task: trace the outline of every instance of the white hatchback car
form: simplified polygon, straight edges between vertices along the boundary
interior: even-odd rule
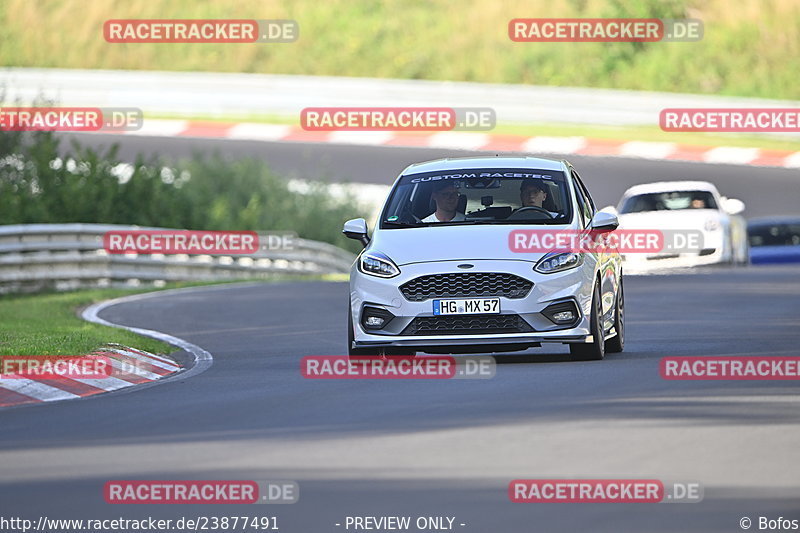
[[[612,231],[619,225],[615,214],[596,212],[592,198],[574,168],[568,162],[528,157],[481,157],[437,160],[408,166],[395,181],[371,238],[364,218],[351,220],[344,224],[344,233],[366,246],[353,265],[350,277],[348,343],[349,355],[378,355],[428,353],[485,353],[523,350],[546,343],[567,343],[574,358],[585,360],[602,359],[605,353],[624,350],[624,297],[620,255],[610,249],[587,253],[559,250],[520,253],[511,246],[510,232],[529,229],[573,232]]]

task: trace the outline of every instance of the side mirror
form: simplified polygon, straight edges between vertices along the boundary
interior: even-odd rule
[[[608,231],[614,231],[619,225],[619,221],[616,214],[604,211],[597,211],[593,217],[591,223],[591,230]]]
[[[618,211],[616,207],[612,205],[608,205],[610,206],[606,206],[599,210],[599,212],[608,213],[618,216],[619,215]]]
[[[745,210],[745,204],[741,200],[732,198],[726,198],[722,197],[722,209],[730,215],[737,215],[741,213]]]
[[[359,240],[365,248],[369,244],[370,240],[367,234],[368,230],[367,224],[364,218],[350,219],[343,225],[343,234],[349,238]]]

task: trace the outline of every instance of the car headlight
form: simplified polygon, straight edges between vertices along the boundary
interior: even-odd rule
[[[375,252],[371,252],[362,254],[359,259],[359,271],[365,274],[371,275],[384,278],[390,278],[399,275],[400,271],[393,261],[383,254]]]
[[[711,218],[706,221],[704,225],[704,229],[707,231],[715,231],[719,229],[720,229],[720,225],[718,221],[718,220]]]
[[[583,254],[572,252],[553,252],[546,255],[535,265],[534,270],[539,273],[548,274],[562,271],[574,268],[580,266],[583,262]]]

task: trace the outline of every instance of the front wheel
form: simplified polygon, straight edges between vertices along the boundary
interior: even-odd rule
[[[592,301],[592,309],[590,317],[590,330],[593,340],[589,343],[573,343],[569,344],[571,354],[575,360],[584,361],[603,360],[605,354],[604,331],[602,324],[602,315],[599,283],[596,283]]]

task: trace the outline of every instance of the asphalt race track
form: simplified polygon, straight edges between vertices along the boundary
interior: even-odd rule
[[[743,515],[794,516],[800,509],[797,384],[789,382],[674,382],[660,379],[657,362],[664,355],[797,355],[800,268],[747,268],[688,275],[630,277],[627,282],[628,345],[625,352],[596,363],[570,362],[561,345],[501,356],[494,380],[424,381],[323,381],[302,379],[298,368],[301,356],[341,354],[345,348],[346,283],[249,284],[196,289],[111,307],[100,315],[107,320],[168,332],[204,347],[216,357],[210,370],[187,380],[104,397],[1,412],[0,474],[4,506],[21,516],[94,518],[225,514],[277,515],[284,531],[336,531],[346,515],[449,515],[470,531],[732,531]],[[271,506],[116,506],[103,503],[102,486],[109,479],[288,479],[300,482],[301,498],[295,505]],[[700,481],[705,487],[705,501],[693,504],[511,504],[505,493],[509,480],[520,478],[655,478],[670,482]]]
[[[0,411],[0,504],[9,516],[62,518],[276,516],[282,533],[344,531],[345,516],[454,516],[456,532],[740,531],[740,517],[800,518],[800,387],[792,381],[664,381],[659,375],[660,357],[723,355],[800,356],[800,267],[707,268],[696,273],[626,278],[626,351],[599,362],[571,362],[566,347],[553,345],[523,353],[498,355],[497,375],[491,380],[307,380],[300,375],[300,359],[307,355],[339,355],[345,352],[347,284],[316,282],[241,284],[190,289],[109,307],[99,315],[113,322],[162,331],[199,345],[214,355],[214,366],[195,377],[90,399]],[[599,204],[613,203],[628,184],[656,179],[713,178],[724,194],[745,200],[748,216],[777,211],[797,212],[798,171],[574,157]],[[116,479],[196,479],[295,480],[300,486],[300,501],[292,505],[211,506],[173,505],[107,505],[103,499],[103,483]],[[518,478],[655,478],[668,483],[700,482],[706,499],[692,504],[512,504],[507,495],[508,482]],[[353,180],[389,183],[406,163],[461,152],[321,146],[254,143],[280,167],[303,149],[332,165],[351,157],[340,173],[360,168]],[[301,162],[295,170],[301,176],[307,171]]]

